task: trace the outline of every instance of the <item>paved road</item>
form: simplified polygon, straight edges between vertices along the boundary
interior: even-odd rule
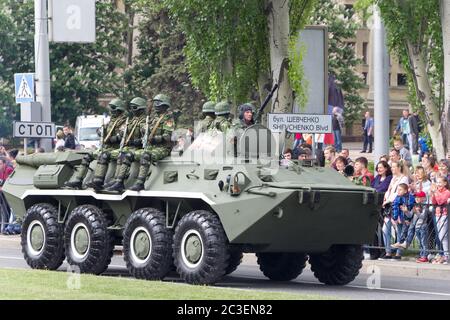
[[[362,268],[359,276],[349,285],[342,287],[332,287],[323,285],[316,280],[308,267],[295,281],[287,282],[275,282],[267,280],[260,271],[253,256],[247,255],[242,265],[232,274],[224,278],[225,279],[216,286],[240,289],[246,289],[311,294],[342,299],[366,299],[371,300],[416,299],[420,300],[431,299],[450,299],[450,277],[435,277],[434,279],[422,277],[408,276],[394,276],[381,273],[381,275],[368,273],[367,264]],[[19,247],[17,239],[4,239],[0,240],[0,268],[28,269]],[[129,276],[121,256],[116,255],[105,275],[118,276]],[[167,281],[181,282],[177,277],[168,277]],[[64,263],[60,270],[65,271],[68,265]],[[367,285],[368,281],[372,288],[375,284],[376,289],[369,289]],[[392,262],[393,266],[397,262]]]

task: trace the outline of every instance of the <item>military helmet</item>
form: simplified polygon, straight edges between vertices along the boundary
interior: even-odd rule
[[[203,104],[202,109],[202,113],[214,113],[215,111],[215,105],[217,104],[211,101],[207,101],[207,102]]]
[[[108,108],[112,111],[118,111],[116,110],[124,111],[126,110],[125,105],[125,104],[121,99],[117,98],[115,98],[108,104]]]
[[[164,106],[168,108],[171,107],[171,103],[170,99],[167,95],[163,94],[157,94],[153,99],[153,103],[155,108],[157,109],[161,109]]]
[[[226,100],[219,102],[215,107],[215,115],[222,115],[229,114],[231,111],[231,104],[227,101]]]
[[[133,98],[130,102],[130,107],[132,111],[135,111],[145,109],[147,108],[147,104],[146,100],[140,97],[135,97],[137,98]]]

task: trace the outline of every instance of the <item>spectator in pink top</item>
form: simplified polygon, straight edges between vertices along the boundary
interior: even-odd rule
[[[13,171],[14,169],[10,166],[7,165],[7,163],[6,159],[2,158],[0,158],[0,190],[6,180]]]

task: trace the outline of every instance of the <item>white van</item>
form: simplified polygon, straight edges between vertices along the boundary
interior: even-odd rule
[[[107,124],[111,118],[109,116],[101,115],[84,115],[82,116],[78,116],[76,120],[75,130],[74,135],[75,133],[76,143],[80,145],[81,148],[90,149],[88,148],[94,149],[99,148],[100,144],[100,137],[98,133],[98,129],[104,124]]]

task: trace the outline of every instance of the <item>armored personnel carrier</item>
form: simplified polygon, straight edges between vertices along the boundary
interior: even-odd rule
[[[123,256],[130,274],[140,279],[163,279],[174,267],[183,280],[192,284],[213,284],[237,268],[245,252],[256,253],[258,265],[265,276],[274,281],[289,281],[300,275],[308,262],[319,281],[329,285],[345,285],[356,277],[362,265],[363,254],[362,245],[371,241],[377,224],[378,197],[374,189],[355,185],[334,170],[316,166],[314,160],[294,161],[280,166],[278,145],[270,132],[260,124],[246,129],[238,141],[218,133],[201,135],[180,156],[179,152],[153,165],[145,184],[145,189],[139,192],[127,190],[121,194],[109,194],[91,190],[64,190],[64,185],[83,158],[83,152],[68,152],[23,156],[17,158],[18,166],[3,187],[3,191],[14,213],[23,220],[21,242],[24,258],[31,268],[56,270],[65,259],[84,273],[100,274],[108,268],[115,245],[123,245]],[[139,163],[134,163],[125,185],[130,187],[136,178]],[[116,165],[110,164],[106,180],[110,180]],[[84,179],[84,185],[92,179],[92,172]]]

